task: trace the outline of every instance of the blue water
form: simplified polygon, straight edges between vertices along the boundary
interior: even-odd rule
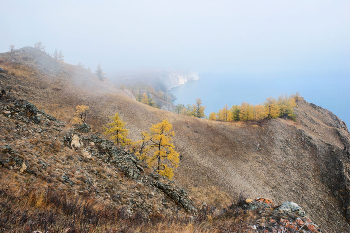
[[[174,104],[182,103],[183,104],[194,104],[197,98],[201,98],[204,106],[206,106],[205,113],[208,116],[212,112],[217,112],[227,104],[230,107],[236,104],[240,105],[243,101],[252,104],[256,104],[263,103],[267,97],[277,97],[282,94],[293,94],[298,91],[303,98],[307,101],[315,104],[331,111],[339,117],[350,127],[350,75],[346,74],[311,74],[297,75],[293,74],[275,75],[271,75],[264,77],[252,75],[213,74],[205,73],[199,75],[201,79],[196,81],[191,81],[178,87],[174,88],[170,91],[176,98]]]

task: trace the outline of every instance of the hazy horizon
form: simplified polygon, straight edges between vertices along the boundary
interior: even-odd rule
[[[46,52],[53,54],[55,49],[62,50],[66,62],[72,64],[80,62],[94,71],[99,63],[108,75],[118,72],[140,70],[194,70],[199,72],[224,73],[247,73],[256,75],[270,73],[283,73],[294,72],[298,73],[333,72],[350,73],[349,63],[350,59],[350,13],[350,2],[345,0],[333,1],[243,1],[108,1],[24,1],[2,1],[2,14],[0,14],[0,52],[7,52],[12,43],[16,49],[26,46],[31,46],[40,41],[46,46]]]

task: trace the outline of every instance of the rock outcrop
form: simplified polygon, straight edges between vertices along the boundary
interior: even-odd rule
[[[244,220],[228,228],[233,232],[306,232],[311,232],[316,233],[321,232],[318,226],[314,223],[312,221],[298,204],[291,202],[285,202],[281,205],[275,206],[271,199],[260,198],[253,200],[241,201],[228,207],[223,214],[217,217],[218,219],[229,218]]]
[[[116,147],[113,142],[103,138],[101,135],[97,134],[87,135],[79,134],[71,130],[63,139],[65,145],[70,146],[73,148],[85,148],[85,150],[94,157],[102,160],[106,163],[112,164],[126,175],[126,176],[139,182],[146,186],[151,186],[155,187],[162,192],[177,204],[190,213],[196,213],[196,208],[184,190],[177,187],[174,182],[169,180],[155,172],[144,172],[147,170],[147,166],[141,161],[134,154]]]

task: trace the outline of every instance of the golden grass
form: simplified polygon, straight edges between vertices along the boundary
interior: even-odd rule
[[[31,78],[31,76],[33,76],[37,75],[37,72],[35,70],[23,65],[19,64],[14,65],[12,64],[8,64],[10,65],[5,65],[4,68],[8,73],[9,74],[18,77]]]

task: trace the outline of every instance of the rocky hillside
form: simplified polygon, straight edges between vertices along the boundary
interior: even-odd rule
[[[133,232],[135,226],[146,223],[152,224],[170,219],[180,225],[179,231],[183,231],[181,225],[187,224],[185,228],[194,223],[199,227],[204,222],[208,223],[204,230],[223,232],[230,230],[238,231],[251,230],[290,231],[301,229],[307,232],[319,232],[318,226],[311,221],[303,210],[296,203],[286,202],[276,208],[270,199],[242,200],[219,211],[213,206],[202,205],[195,207],[187,193],[172,182],[152,171],[133,154],[117,147],[98,133],[93,133],[87,124],[75,125],[72,129],[66,128],[66,124],[38,109],[28,101],[16,99],[2,91],[0,102],[1,111],[0,122],[3,133],[0,138],[0,164],[1,186],[0,191],[1,219],[0,228],[4,231],[13,231],[30,232],[40,230],[47,231],[84,232],[91,231],[92,225],[102,231],[116,229]],[[152,231],[150,226],[145,225],[142,231]],[[80,215],[74,220],[69,220],[69,217]],[[117,219],[120,224],[114,224]]]
[[[300,99],[296,110],[297,122],[282,119],[266,120],[259,122],[218,122],[179,115],[147,106],[130,98],[112,85],[98,80],[94,75],[81,68],[56,61],[44,53],[32,48],[25,48],[13,52],[0,54],[0,66],[4,71],[0,76],[2,93],[1,125],[3,134],[1,135],[2,157],[1,173],[3,185],[2,198],[6,194],[16,197],[37,186],[45,190],[52,186],[55,190],[72,195],[88,196],[93,194],[94,200],[120,210],[125,210],[131,216],[139,211],[146,215],[157,209],[185,222],[186,227],[193,210],[197,209],[196,219],[203,215],[209,229],[223,231],[227,229],[262,229],[273,231],[272,226],[276,221],[282,227],[286,219],[272,212],[278,207],[272,207],[268,210],[255,212],[242,204],[238,205],[239,196],[245,196],[244,200],[265,197],[281,204],[287,201],[298,203],[312,220],[325,232],[349,232],[349,181],[349,133],[344,123],[332,113]],[[174,143],[181,156],[180,165],[175,172],[174,183],[162,179],[158,181],[155,174],[136,160],[133,155],[115,147],[100,135],[103,126],[117,111],[130,130],[132,140],[139,140],[141,132],[147,130],[151,125],[166,119],[172,124],[176,135]],[[87,123],[93,129],[84,133],[71,124],[76,106],[82,104],[90,107]],[[311,221],[298,215],[290,218],[288,222],[306,230],[306,224],[298,226],[299,218],[304,223]],[[155,185],[159,181],[174,192],[176,197],[172,197],[162,185]],[[257,222],[266,221],[268,215],[272,222],[263,226]],[[34,115],[27,107],[34,105],[36,110]],[[16,186],[27,190],[16,192]],[[79,141],[78,146],[72,146],[72,141]],[[180,195],[188,207],[179,200]],[[238,204],[227,207],[233,201]]]

